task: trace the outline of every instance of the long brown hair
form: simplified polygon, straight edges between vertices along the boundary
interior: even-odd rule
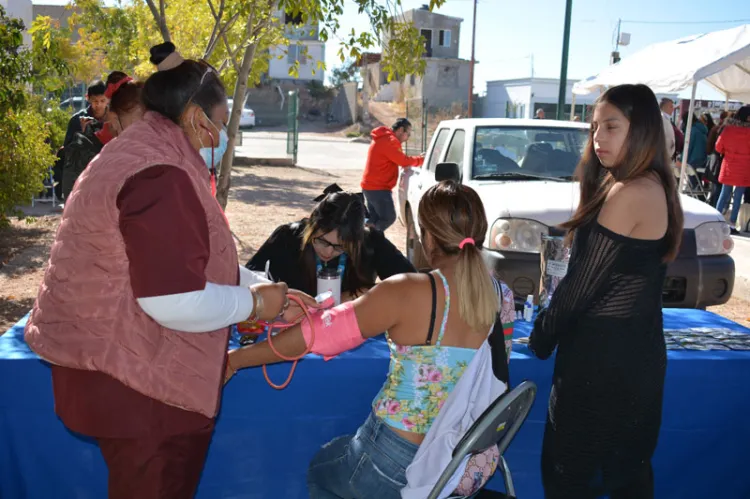
[[[326,234],[336,230],[344,248],[347,258],[346,268],[343,283],[342,290],[351,292],[356,295],[360,289],[373,287],[375,283],[370,276],[365,276],[362,271],[362,256],[365,237],[365,208],[360,196],[354,193],[346,192],[335,192],[328,195],[316,205],[307,220],[302,239],[301,256],[303,265],[307,270],[309,281],[313,290],[316,277],[316,269],[315,252],[313,248],[314,236],[319,233]]]
[[[456,269],[457,293],[460,316],[473,330],[480,331],[488,329],[495,321],[499,307],[497,294],[488,269],[481,254],[481,250],[488,228],[484,207],[480,198],[474,190],[451,181],[444,181],[428,189],[420,201],[418,212],[419,223],[423,234],[427,233],[431,234],[436,247],[432,249],[447,255],[458,255]],[[474,239],[474,244],[460,244],[467,238]]]
[[[651,89],[645,85],[624,84],[610,88],[597,100],[597,106],[607,102],[619,109],[629,121],[630,125],[627,138],[619,159],[620,163],[615,168],[607,169],[601,163],[595,153],[594,146],[594,124],[590,130],[589,140],[575,173],[575,177],[580,183],[580,201],[574,216],[561,226],[569,231],[569,238],[580,227],[594,220],[598,215],[610,190],[616,182],[626,182],[655,173],[663,186],[666,194],[668,210],[668,225],[666,236],[668,247],[664,260],[666,262],[674,260],[678,254],[683,232],[683,214],[678,191],[668,156],[662,116],[655,96]]]

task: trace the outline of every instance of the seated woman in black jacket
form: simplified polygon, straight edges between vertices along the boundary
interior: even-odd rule
[[[346,192],[333,192],[324,196],[312,211],[309,217],[294,223],[279,226],[246,265],[249,270],[264,272],[269,261],[269,273],[274,281],[287,283],[290,288],[297,289],[314,296],[317,294],[317,272],[324,267],[338,267],[342,274],[342,301],[351,300],[374,286],[377,277],[383,280],[397,274],[415,272],[415,268],[392,243],[387,240],[383,232],[373,228],[365,228],[365,208],[360,195]],[[335,190],[339,186],[330,186],[326,191]]]

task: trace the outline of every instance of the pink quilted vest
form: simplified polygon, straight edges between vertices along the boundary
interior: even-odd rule
[[[25,340],[39,356],[52,363],[73,368],[102,371],[139,392],[170,405],[214,417],[218,411],[229,328],[205,333],[183,333],[162,327],[143,312],[133,295],[129,275],[129,264],[118,222],[117,196],[124,183],[137,172],[155,165],[177,166],[188,174],[204,208],[209,229],[211,253],[206,268],[208,282],[235,286],[239,280],[238,257],[231,233],[223,213],[211,193],[208,169],[179,126],[158,114],[149,112],[142,121],[133,125],[117,139],[109,143],[80,176],[65,208],[45,276],[25,332]]]

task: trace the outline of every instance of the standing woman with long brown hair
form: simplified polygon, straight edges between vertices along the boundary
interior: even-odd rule
[[[569,270],[547,307],[536,320],[529,345],[537,357],[546,359],[558,348],[542,454],[542,473],[546,497],[586,499],[608,495],[613,499],[653,499],[653,475],[650,462],[659,434],[666,363],[666,352],[662,326],[662,287],[667,263],[677,256],[682,236],[683,215],[667,153],[664,131],[655,94],[645,85],[623,85],[611,88],[600,97],[593,116],[590,139],[577,170],[582,196],[576,213],[563,227],[570,231],[573,247]]]

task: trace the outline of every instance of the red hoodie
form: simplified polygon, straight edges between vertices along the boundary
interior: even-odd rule
[[[384,190],[391,191],[396,185],[400,166],[422,166],[424,158],[407,156],[403,152],[401,143],[390,128],[383,126],[375,129],[371,132],[372,141],[368,153],[367,161],[361,184],[362,190]]]

